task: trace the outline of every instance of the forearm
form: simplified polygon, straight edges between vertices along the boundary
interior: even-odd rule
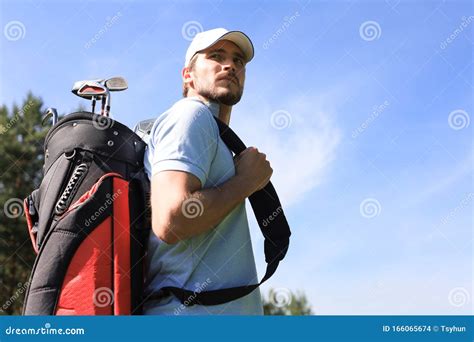
[[[245,200],[250,194],[242,182],[238,177],[234,176],[222,184],[216,187],[198,190],[190,194],[182,203],[180,208],[176,211],[169,230],[176,240],[184,240],[197,235],[201,234],[210,230],[222,221],[234,208]]]

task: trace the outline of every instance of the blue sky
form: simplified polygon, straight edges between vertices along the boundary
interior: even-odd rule
[[[307,294],[316,314],[473,314],[473,308],[473,126],[473,41],[474,10],[470,1],[259,1],[184,1],[180,2],[124,1],[4,1],[1,6],[1,63],[0,102],[9,106],[20,103],[29,89],[43,98],[45,104],[66,113],[86,103],[69,92],[74,80],[121,75],[129,80],[129,89],[112,97],[112,117],[132,127],[139,120],[158,116],[182,96],[180,72],[189,40],[197,31],[220,27],[242,30],[250,36],[255,46],[255,58],[248,66],[244,98],[233,110],[231,124],[247,144],[256,146],[267,154],[275,170],[273,179],[293,231],[289,253],[277,273],[263,288],[300,289]],[[261,237],[252,218],[252,236],[259,274],[263,275],[264,267]]]

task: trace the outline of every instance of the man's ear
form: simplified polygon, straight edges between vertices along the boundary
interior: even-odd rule
[[[184,67],[182,70],[182,77],[183,83],[190,83],[192,80],[191,71],[188,67]]]

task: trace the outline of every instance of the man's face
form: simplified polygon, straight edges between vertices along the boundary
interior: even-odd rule
[[[242,52],[238,46],[231,42],[226,40],[222,40],[197,54],[194,66],[190,72],[190,84],[198,94],[210,100],[227,105],[231,106],[239,102],[243,93],[245,77],[245,60]]]

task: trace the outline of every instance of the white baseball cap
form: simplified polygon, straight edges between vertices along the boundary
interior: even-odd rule
[[[244,54],[245,62],[249,62],[254,56],[254,50],[253,45],[249,37],[240,31],[229,31],[223,28],[218,28],[201,32],[197,34],[192,41],[186,53],[185,63],[184,67],[188,66],[193,56],[197,53],[211,46],[221,40],[229,40],[238,46]]]

